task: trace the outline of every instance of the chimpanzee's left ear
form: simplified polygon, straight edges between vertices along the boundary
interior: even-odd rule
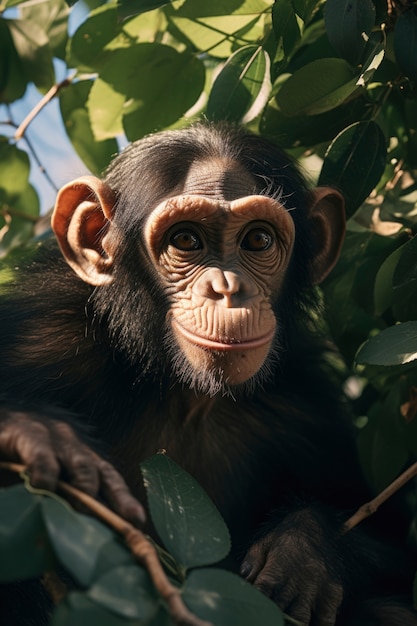
[[[315,285],[320,284],[333,268],[339,257],[345,234],[345,213],[343,196],[337,191],[333,189],[325,187],[318,187],[312,191],[312,202],[309,213],[309,217],[313,221],[317,250],[312,267],[312,280]]]
[[[86,282],[96,286],[107,284],[112,281],[113,257],[106,244],[106,237],[112,217],[116,197],[110,187],[94,176],[84,176],[69,183],[62,188],[58,194],[51,222],[52,228],[56,236],[65,259],[75,272]]]

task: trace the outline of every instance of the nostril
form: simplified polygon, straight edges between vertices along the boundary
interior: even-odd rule
[[[212,287],[215,292],[224,296],[229,296],[238,293],[240,290],[240,281],[238,277],[235,273],[227,271],[223,272],[224,271],[219,270],[219,272],[212,282]]]

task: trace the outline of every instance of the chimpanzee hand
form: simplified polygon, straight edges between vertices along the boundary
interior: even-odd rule
[[[78,438],[71,426],[66,422],[41,416],[36,413],[0,410],[0,458],[18,460],[25,465],[29,474],[31,483],[34,487],[54,491],[60,478],[67,480],[76,487],[95,498],[100,492],[116,512],[126,519],[136,524],[143,524],[145,517],[144,508],[131,494],[124,480],[112,465],[104,460]]]
[[[342,539],[336,530],[313,509],[308,508],[287,515],[281,523],[268,531],[250,547],[241,567],[241,574],[258,589],[277,603],[282,610],[305,626],[334,626],[339,608],[342,602],[344,593],[342,582],[343,578],[342,558],[336,546]]]

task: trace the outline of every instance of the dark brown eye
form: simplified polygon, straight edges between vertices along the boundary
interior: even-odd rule
[[[260,228],[255,228],[247,232],[241,244],[241,248],[245,250],[256,252],[266,251],[270,248],[273,243],[273,238],[270,232],[264,229]]]
[[[170,239],[170,244],[179,250],[184,251],[192,251],[197,250],[202,248],[202,244],[200,239],[197,234],[193,231],[189,229],[184,229],[174,233]]]

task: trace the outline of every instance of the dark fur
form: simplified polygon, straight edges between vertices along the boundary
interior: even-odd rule
[[[234,557],[239,560],[262,524],[281,529],[283,537],[309,534],[309,523],[321,530],[310,554],[324,562],[345,587],[345,604],[370,595],[408,591],[408,572],[404,557],[354,531],[341,540],[337,532],[341,521],[368,498],[356,461],[353,432],[337,390],[332,386],[325,362],[325,347],[314,333],[312,317],[316,303],[309,270],[315,247],[306,215],[310,192],[295,165],[274,146],[238,129],[199,126],[187,130],[158,134],[131,145],[110,167],[105,179],[118,196],[114,221],[122,236],[114,283],[95,290],[82,282],[65,263],[55,245],[42,245],[35,260],[17,271],[18,285],[10,285],[0,305],[0,389],[4,407],[67,419],[77,427],[78,422],[106,446],[107,453],[125,477],[134,493],[144,498],[138,462],[162,448],[201,482],[223,514],[232,532]],[[206,400],[182,385],[167,355],[166,311],[169,305],[159,286],[159,279],[148,260],[142,237],[143,221],[162,199],[179,193],[191,164],[212,156],[228,157],[240,161],[259,183],[257,192],[281,198],[296,223],[296,244],[283,295],[274,306],[281,326],[280,347],[262,381],[253,389],[244,386]],[[407,610],[400,623],[407,626],[417,623],[414,615]],[[386,626],[391,623],[391,607],[386,616],[376,623]],[[33,623],[22,619],[19,626]],[[290,562],[292,554],[281,555]],[[378,604],[378,617],[384,613]]]

